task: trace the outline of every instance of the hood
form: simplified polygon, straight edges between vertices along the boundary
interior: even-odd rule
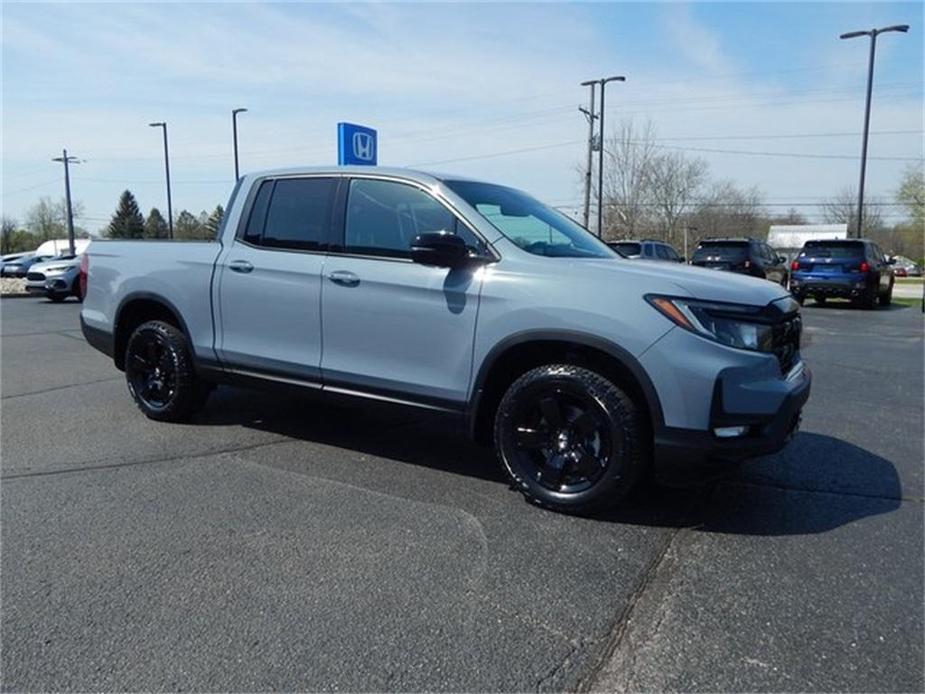
[[[30,271],[37,272],[43,272],[52,267],[71,268],[80,266],[80,258],[79,256],[75,258],[59,260],[53,259],[36,263],[30,267]]]
[[[729,272],[708,269],[674,263],[648,262],[616,259],[585,261],[603,275],[613,276],[618,273],[624,281],[628,279],[644,293],[657,293],[694,298],[705,300],[763,306],[782,297],[789,296],[789,292],[783,287],[767,280]]]

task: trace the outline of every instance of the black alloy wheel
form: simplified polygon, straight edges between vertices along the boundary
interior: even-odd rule
[[[600,374],[574,365],[559,364],[538,367],[518,378],[510,387],[501,402],[495,420],[495,444],[501,462],[513,485],[534,503],[566,511],[590,512],[616,503],[630,491],[645,464],[643,429],[635,404],[624,392]]]
[[[161,421],[183,421],[204,405],[209,393],[208,384],[197,379],[185,337],[181,331],[166,322],[154,320],[140,325],[132,334],[127,344],[124,367],[129,391],[141,411],[150,418]]]

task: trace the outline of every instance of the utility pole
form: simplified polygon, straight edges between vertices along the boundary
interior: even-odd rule
[[[599,150],[598,184],[597,197],[598,208],[597,213],[597,236],[602,239],[603,221],[603,181],[605,148],[604,144],[605,130],[604,124],[605,100],[605,88],[607,83],[613,81],[625,81],[625,76],[612,76],[595,80],[583,82],[581,86],[592,85],[593,91],[593,84],[600,84],[601,89],[599,115],[599,136],[598,140]]]
[[[910,25],[895,25],[887,27],[865,31],[855,31],[840,35],[839,39],[848,39],[863,36],[870,36],[870,43],[868,73],[866,92],[866,98],[864,124],[862,140],[861,167],[860,172],[856,237],[860,239],[863,235],[863,204],[868,143],[874,64],[876,44],[876,39],[879,34],[889,32],[899,32],[906,33]]]
[[[583,215],[583,225],[586,229],[589,228],[590,216],[590,199],[592,183],[593,153],[595,146],[594,121],[598,118],[595,112],[595,93],[596,81],[581,82],[581,86],[589,86],[590,90],[589,109],[579,107],[579,110],[587,117],[589,124],[589,129],[587,159],[587,165],[585,175],[585,181]]]
[[[238,142],[237,131],[237,115],[240,113],[245,112],[249,109],[243,108],[237,108],[232,110],[233,138],[234,161],[235,175],[236,182],[240,178],[239,171]]]
[[[174,235],[173,224],[170,178],[168,145],[167,126],[166,122],[149,123],[149,127],[160,127],[163,131],[163,140],[165,164],[166,183],[167,195],[168,227],[168,238],[173,239]]]
[[[72,204],[71,198],[69,176],[69,163],[80,163],[76,157],[68,156],[66,149],[63,149],[62,157],[53,158],[52,161],[59,162],[63,162],[64,166],[65,179],[66,211],[68,236],[69,252],[72,256],[76,254],[75,245]]]

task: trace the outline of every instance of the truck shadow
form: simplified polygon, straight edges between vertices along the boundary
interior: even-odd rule
[[[902,486],[892,462],[845,441],[820,434],[801,432],[784,452],[732,467],[725,475],[682,487],[667,487],[647,481],[616,509],[593,517],[598,521],[654,527],[689,528],[704,532],[767,536],[822,533],[870,516],[892,512],[901,504]],[[352,406],[288,395],[222,387],[214,393],[208,405],[195,419],[196,426],[236,425],[407,464],[507,485],[492,450],[470,442],[451,421],[414,411]]]

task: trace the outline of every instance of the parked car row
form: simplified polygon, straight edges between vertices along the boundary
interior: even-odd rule
[[[701,240],[697,245],[690,261],[691,265],[763,278],[791,289],[791,293],[802,304],[808,296],[821,305],[829,298],[846,298],[866,308],[891,304],[895,276],[907,276],[914,271],[921,275],[921,268],[907,259],[889,258],[876,243],[866,239],[850,240],[809,240],[794,260],[789,265],[787,257],[779,254],[765,242],[750,238],[714,238]],[[609,242],[609,246],[622,256],[631,259],[676,262],[686,261],[666,242],[646,239]]]
[[[76,297],[78,301],[82,300],[79,277],[83,254],[77,255],[67,254],[51,257],[33,254],[12,254],[1,258],[0,274],[5,277],[26,279],[25,288],[30,294],[43,295],[55,302],[61,302],[71,296]]]

